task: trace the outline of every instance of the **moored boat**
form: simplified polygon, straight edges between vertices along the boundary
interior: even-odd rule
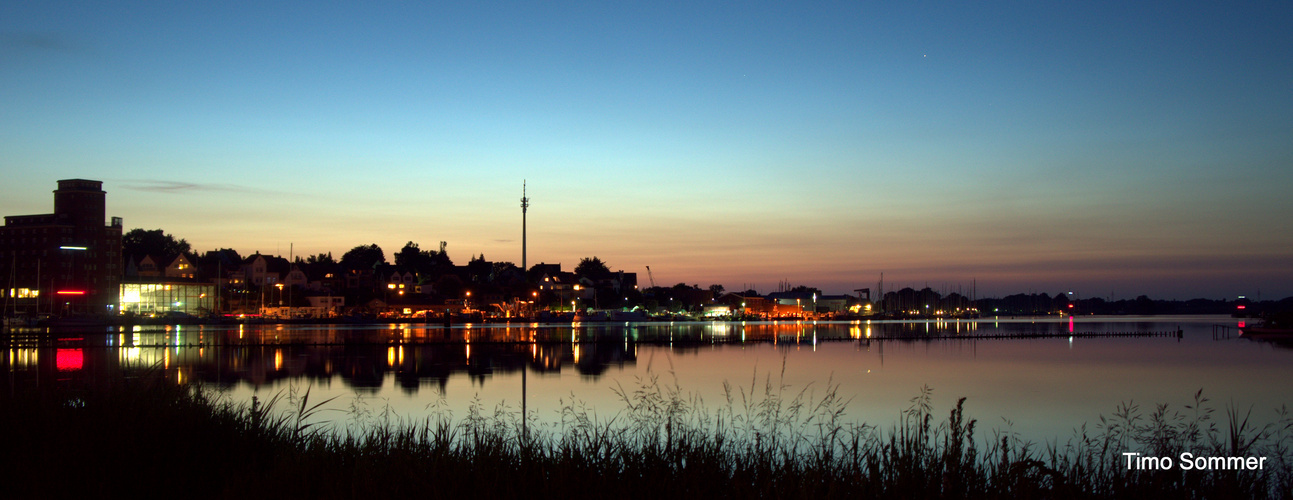
[[[1293,328],[1276,326],[1260,325],[1240,328],[1241,336],[1253,338],[1293,338]]]
[[[1274,316],[1266,318],[1262,323],[1250,326],[1240,326],[1241,336],[1252,338],[1271,339],[1293,339],[1293,323],[1287,319],[1287,315],[1281,316]]]

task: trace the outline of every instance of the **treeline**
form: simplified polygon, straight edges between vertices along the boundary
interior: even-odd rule
[[[1053,313],[1059,311],[1067,311],[1076,314],[1113,315],[1184,315],[1207,314],[1233,314],[1249,316],[1256,316],[1268,313],[1293,309],[1293,297],[1272,301],[1194,299],[1186,300],[1161,300],[1142,295],[1133,299],[1107,300],[1100,298],[1073,299],[1069,294],[1048,295],[1044,293],[1031,294],[1017,294],[999,298],[979,299],[975,303],[981,314],[1014,315],[1029,315]]]
[[[338,293],[346,293],[353,304],[384,295],[379,287],[382,273],[407,272],[436,299],[459,299],[469,286],[475,293],[507,300],[521,297],[527,300],[536,299],[547,308],[569,305],[551,294],[534,294],[534,286],[546,274],[557,275],[561,267],[539,263],[524,271],[511,262],[492,262],[474,254],[466,265],[455,265],[448,255],[446,242],[440,242],[438,249],[423,249],[411,240],[388,260],[385,252],[376,244],[356,246],[336,260],[330,252],[296,257],[290,262],[280,256],[266,256],[269,266],[282,275],[294,264],[315,281],[334,279],[326,285]],[[998,298],[974,298],[955,292],[945,295],[926,287],[922,289],[905,288],[876,297],[875,312],[906,317],[967,315],[1039,315],[1060,313],[1110,315],[1232,314],[1258,316],[1293,310],[1293,297],[1272,301],[1194,299],[1188,300],[1161,300],[1142,295],[1132,299],[1081,298],[1071,294],[1021,293]],[[618,278],[598,257],[583,258],[570,275],[591,284],[588,305],[600,307],[623,307],[644,306],[651,310],[672,305],[674,309],[696,309],[722,296],[725,288],[719,283],[704,288],[699,285],[645,288],[640,291]],[[123,235],[123,269],[131,269],[131,261],[150,255],[162,266],[183,254],[195,266],[198,280],[208,281],[238,270],[249,258],[227,248],[200,253],[192,251],[189,243],[161,230],[134,229]],[[791,288],[789,282],[780,283],[778,291],[822,294],[821,290],[802,286]],[[737,293],[747,297],[764,296],[754,289]],[[355,287],[354,275],[360,275],[363,286]],[[849,303],[861,305],[861,297],[856,297]],[[351,283],[344,282],[344,276],[352,276]]]

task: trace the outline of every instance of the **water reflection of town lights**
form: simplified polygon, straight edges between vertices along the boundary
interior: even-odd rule
[[[34,366],[38,365],[39,355],[37,349],[31,348],[33,349],[16,349],[16,362],[15,359],[15,350],[10,350],[10,362],[11,366]]]

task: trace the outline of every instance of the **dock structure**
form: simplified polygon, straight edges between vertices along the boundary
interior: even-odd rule
[[[1228,325],[1212,325],[1212,335],[1214,340],[1224,340],[1238,337],[1243,332],[1240,328]]]
[[[1045,332],[1041,331],[1031,332],[980,334],[927,334],[883,335],[869,337],[870,340],[930,340],[1011,339],[1071,338],[1102,338],[1125,337],[1183,337],[1183,330],[1108,332]]]

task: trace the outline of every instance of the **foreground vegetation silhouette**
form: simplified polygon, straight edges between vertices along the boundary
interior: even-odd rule
[[[725,384],[726,400],[711,412],[701,400],[652,375],[618,391],[625,408],[604,418],[576,399],[564,400],[560,421],[542,424],[533,417],[523,425],[519,414],[503,404],[490,410],[476,403],[458,420],[445,410],[415,421],[360,405],[311,399],[308,388],[241,405],[195,386],[179,386],[147,373],[95,381],[91,387],[52,383],[6,390],[0,424],[9,498],[141,495],[178,495],[190,498],[357,498],[361,497],[582,498],[752,497],[801,498],[1293,498],[1289,445],[1293,443],[1293,418],[1281,408],[1273,425],[1250,426],[1249,411],[1226,407],[1224,430],[1201,392],[1179,412],[1161,405],[1149,412],[1125,403],[1091,429],[1079,428],[1069,440],[1037,444],[998,431],[979,439],[976,421],[966,417],[964,397],[936,424],[932,390],[924,389],[890,428],[848,422],[843,411],[848,404],[829,382],[819,394],[807,387],[796,391],[769,375],[754,375],[748,388]],[[1269,456],[1261,471],[1128,470],[1124,451],[1176,458],[1184,450],[1200,456]]]

